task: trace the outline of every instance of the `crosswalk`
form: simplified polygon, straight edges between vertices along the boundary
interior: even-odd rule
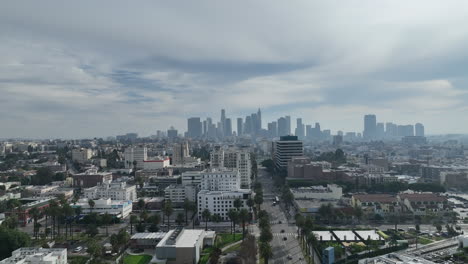
[[[292,236],[296,237],[298,235],[295,233],[273,233],[273,236],[281,237],[288,236]]]

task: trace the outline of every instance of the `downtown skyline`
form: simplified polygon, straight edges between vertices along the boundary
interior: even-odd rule
[[[64,5],[60,0],[6,2],[0,11],[0,138],[81,138],[100,137],[135,131],[142,135],[149,135],[173,125],[180,130],[186,130],[186,119],[192,116],[206,117],[222,108],[229,109],[230,116],[243,117],[260,107],[264,113],[263,120],[274,120],[280,116],[302,117],[305,124],[319,122],[331,130],[362,131],[362,116],[371,112],[383,119],[405,124],[420,122],[429,128],[430,134],[468,133],[468,126],[463,121],[468,115],[468,80],[464,71],[468,55],[465,48],[468,41],[468,29],[460,25],[468,24],[468,4],[463,2],[447,3],[427,1],[402,4],[389,2],[384,4],[361,0],[359,10],[354,2],[306,2],[295,5],[283,3],[259,2],[214,3],[206,0],[188,4],[145,1],[129,5],[124,1],[112,1],[113,12],[107,12],[108,4],[104,2],[80,1]]]

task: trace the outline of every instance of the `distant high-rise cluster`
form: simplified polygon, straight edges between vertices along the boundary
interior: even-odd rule
[[[424,124],[418,123],[415,125],[407,124],[409,125],[398,125],[391,122],[383,123],[378,123],[375,115],[370,114],[364,116],[364,123],[363,140],[372,140],[393,139],[416,136],[421,137],[425,137]]]

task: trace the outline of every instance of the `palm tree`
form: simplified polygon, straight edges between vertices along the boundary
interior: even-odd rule
[[[263,204],[263,192],[257,192],[254,197],[254,201],[257,206],[258,206],[258,211],[262,210],[261,209],[261,204]]]
[[[269,243],[267,242],[261,242],[259,248],[261,257],[262,256],[264,260],[264,262],[265,264],[269,264],[268,263],[269,258],[271,258],[273,254],[272,251],[272,249]]]
[[[95,204],[94,200],[90,199],[88,200],[88,204],[90,208],[90,212],[92,213],[95,206]]]
[[[70,227],[70,233],[72,232],[71,228],[71,224],[69,223],[73,220],[70,219],[75,213],[73,208],[68,204],[64,204],[62,210],[63,215],[66,219],[66,223],[67,225],[67,222]],[[65,226],[65,235],[67,238],[67,226]]]
[[[184,214],[182,213],[178,213],[176,217],[176,222],[180,227],[184,222]]]
[[[231,232],[233,235],[233,230],[235,230],[235,224],[237,220],[238,216],[238,212],[234,209],[230,209],[228,212],[228,216],[231,222]]]
[[[131,234],[133,234],[133,227],[134,223],[138,222],[138,217],[135,215],[131,215],[130,218]]]
[[[102,217],[102,221],[104,224],[106,228],[106,236],[108,236],[108,227],[110,223],[111,223],[113,218],[112,215],[111,215],[106,212]]]
[[[244,208],[240,210],[239,214],[239,218],[242,223],[243,239],[245,238],[245,222],[249,220],[249,211],[248,213],[247,209]]]
[[[33,232],[36,240],[37,240],[38,232],[38,218],[39,218],[41,213],[37,207],[33,207],[30,211],[29,209],[29,215],[31,215],[33,219],[34,230]]]
[[[140,211],[144,209],[145,207],[145,201],[143,199],[139,199],[137,205],[137,206]]]
[[[165,200],[164,211],[164,215],[167,216],[167,221],[168,231],[170,228],[170,216],[172,215],[173,211],[172,203],[171,200],[167,200],[166,202]]]
[[[238,212],[241,206],[242,208],[242,200],[240,198],[236,198],[233,203],[233,205],[237,210]]]
[[[211,217],[211,213],[209,209],[205,209],[202,213],[202,217],[205,222],[205,230],[209,230],[207,228],[207,224]]]
[[[249,208],[250,212],[252,212],[252,208],[255,204],[254,200],[251,198],[249,198],[246,203],[247,203],[247,205]]]
[[[184,199],[183,207],[185,211],[185,222],[187,226],[188,223],[188,212],[192,207],[192,202],[186,198],[187,199]]]
[[[80,207],[75,207],[74,210],[75,215],[74,220],[74,221],[76,224],[78,220],[82,213],[82,208]],[[70,225],[70,229],[72,238],[73,240],[73,236],[72,225]]]

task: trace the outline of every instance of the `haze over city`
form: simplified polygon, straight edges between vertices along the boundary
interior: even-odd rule
[[[2,4],[0,15],[0,138],[79,138],[113,136],[134,131],[146,137],[174,125],[179,131],[187,131],[187,118],[197,116],[219,120],[219,109],[224,108],[231,117],[243,117],[262,108],[264,125],[282,116],[298,117],[311,124],[318,122],[333,131],[363,131],[363,115],[376,114],[380,120],[402,124],[424,123],[428,134],[467,133],[468,100],[466,70],[468,35],[468,5],[466,1],[413,1],[402,4],[394,1],[303,1],[293,4],[277,1],[232,2],[200,1],[184,2],[142,1],[130,3],[126,1],[79,1],[69,2],[45,0],[41,1],[9,1]]]

